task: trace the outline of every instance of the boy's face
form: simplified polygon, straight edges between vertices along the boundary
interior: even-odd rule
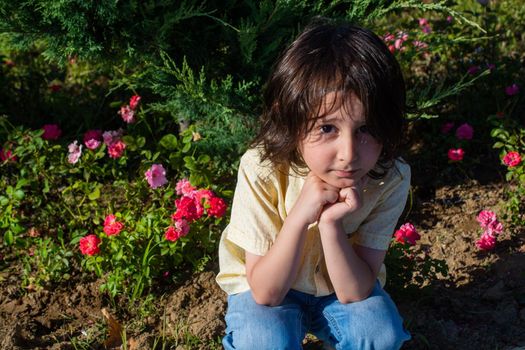
[[[354,186],[358,180],[365,176],[376,164],[382,150],[382,144],[371,136],[366,125],[363,105],[357,96],[353,93],[346,106],[342,106],[330,110],[337,95],[336,91],[326,95],[320,110],[320,115],[327,115],[317,120],[315,126],[300,143],[300,152],[306,164],[312,173],[327,183],[339,188]]]

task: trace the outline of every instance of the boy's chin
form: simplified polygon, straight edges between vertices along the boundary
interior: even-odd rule
[[[323,181],[335,187],[343,189],[344,188],[355,186],[359,181],[358,180],[360,179],[346,178],[325,178],[327,179],[323,179]]]

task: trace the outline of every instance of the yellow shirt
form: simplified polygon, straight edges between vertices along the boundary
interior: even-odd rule
[[[218,284],[228,294],[236,294],[250,289],[246,276],[245,265],[245,251],[262,256],[267,253],[280,231],[284,221],[296,202],[305,181],[305,177],[297,174],[291,169],[277,169],[268,162],[261,163],[258,149],[250,149],[241,158],[229,225],[225,229],[220,240],[219,251],[220,270],[217,279]],[[410,185],[410,166],[397,160],[394,167],[390,169],[385,177],[379,180],[369,180],[363,193],[363,204],[361,208],[343,219],[344,228],[348,235],[349,242],[375,249],[384,250],[388,249],[396,223],[404,208]],[[307,236],[296,279],[292,285],[292,289],[317,296],[324,296],[334,292],[326,267],[317,224],[313,224],[308,227]],[[378,278],[383,286],[386,274],[383,264]]]

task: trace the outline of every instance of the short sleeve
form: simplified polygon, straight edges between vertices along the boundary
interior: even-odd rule
[[[253,149],[244,154],[240,162],[237,183],[233,200],[230,222],[224,233],[227,240],[248,252],[258,255],[265,255],[270,248],[282,226],[282,219],[277,207],[278,199],[278,180],[269,167],[263,166],[259,160],[258,151]]]
[[[381,250],[387,250],[391,241],[392,235],[398,220],[404,209],[410,187],[410,179],[411,175],[410,168],[406,163],[397,160],[394,168],[390,169],[384,184],[385,187],[381,196],[376,205],[364,221],[359,227],[357,231],[355,243],[369,248]]]

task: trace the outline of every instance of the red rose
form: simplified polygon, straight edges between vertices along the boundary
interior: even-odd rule
[[[133,110],[135,110],[138,106],[139,103],[141,99],[141,96],[137,95],[135,95],[130,98],[129,107]]]
[[[99,253],[100,251],[99,247],[98,246],[101,242],[100,238],[99,238],[94,234],[90,234],[80,239],[79,243],[79,247],[82,254],[91,256]]]
[[[119,140],[115,142],[108,146],[108,153],[110,157],[115,159],[121,157],[126,147],[126,145],[123,141]]]
[[[174,227],[172,226],[170,226],[165,233],[165,239],[172,242],[176,241],[182,236],[181,232]]]
[[[207,210],[208,215],[213,216],[219,218],[223,216],[227,208],[226,202],[221,198],[219,197],[213,197],[209,199],[209,207]]]
[[[394,236],[396,240],[397,241],[401,243],[407,243],[411,245],[415,245],[416,241],[420,239],[421,237],[414,227],[411,223],[406,223],[400,227],[400,229],[395,232]]]
[[[116,221],[116,219],[115,215],[109,214],[106,218],[104,222],[104,226],[103,231],[109,236],[115,235],[119,234],[122,229],[123,229],[124,225],[123,223]]]
[[[178,210],[172,215],[173,220],[179,220],[184,219],[190,222],[200,218],[203,213],[203,207],[195,202],[191,197],[184,196],[175,201],[176,206]]]

